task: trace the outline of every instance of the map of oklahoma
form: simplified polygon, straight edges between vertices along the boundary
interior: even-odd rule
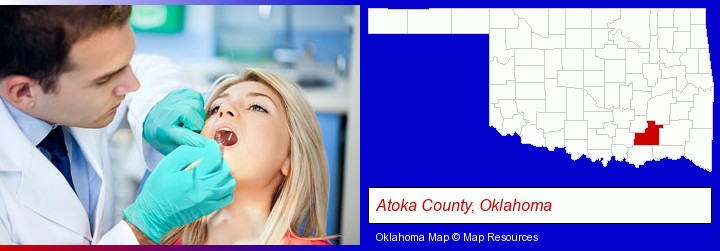
[[[564,148],[574,161],[583,156],[606,165],[613,159],[639,167],[649,161],[686,158],[705,170],[712,171],[712,136],[714,91],[707,34],[705,9],[482,9],[458,8],[454,9],[369,9],[368,34],[490,34],[489,124],[502,135],[520,135],[522,143],[549,149]]]
[[[648,161],[668,158],[674,160],[684,157],[708,171],[712,170],[712,127],[714,87],[711,72],[704,9],[490,9],[489,13],[490,57],[490,125],[503,135],[519,133],[523,143],[550,149],[563,148],[576,160],[583,155],[594,161],[601,161],[605,166],[613,158],[639,166]]]

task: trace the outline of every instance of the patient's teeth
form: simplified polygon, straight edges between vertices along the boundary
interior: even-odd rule
[[[215,133],[214,140],[219,144],[223,144],[222,134],[221,131],[219,131]]]

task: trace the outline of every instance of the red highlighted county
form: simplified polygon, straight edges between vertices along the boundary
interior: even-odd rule
[[[659,145],[659,129],[664,127],[661,125],[656,125],[654,121],[647,121],[648,126],[643,133],[635,133],[634,145]]]

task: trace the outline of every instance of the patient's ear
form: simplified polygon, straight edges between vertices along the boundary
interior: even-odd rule
[[[289,156],[284,160],[283,164],[281,168],[281,172],[283,175],[284,176],[288,176],[290,165],[290,156]]]

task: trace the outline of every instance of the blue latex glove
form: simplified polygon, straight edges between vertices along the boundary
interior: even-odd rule
[[[153,107],[148,114],[143,123],[143,138],[165,156],[181,145],[202,146],[202,143],[198,142],[194,136],[203,129],[205,120],[204,101],[201,93],[193,90],[185,89],[176,91],[170,93]]]
[[[186,225],[231,203],[234,188],[236,184],[225,161],[223,161],[220,149],[215,141],[196,134],[197,140],[203,143],[204,147],[195,147],[184,145],[179,147],[161,160],[146,182],[142,191],[131,205],[122,212],[125,218],[150,238],[157,243],[170,231],[175,228]],[[189,165],[199,159],[200,161],[195,168],[185,170]]]

